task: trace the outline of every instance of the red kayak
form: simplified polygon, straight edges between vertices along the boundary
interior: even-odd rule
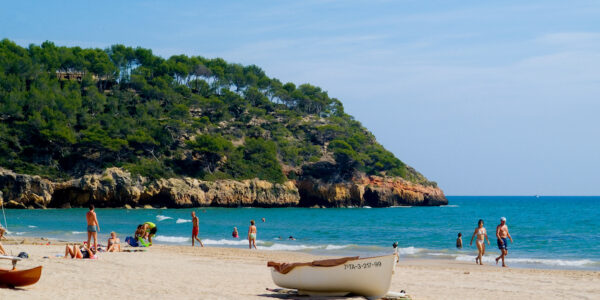
[[[41,276],[42,266],[39,266],[34,268],[23,270],[12,270],[0,269],[0,285],[4,286],[13,287],[17,287],[26,286],[34,284],[39,281]]]

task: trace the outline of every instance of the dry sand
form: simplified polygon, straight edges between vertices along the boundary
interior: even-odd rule
[[[31,258],[19,263],[20,269],[40,265],[44,267],[41,280],[35,285],[21,289],[0,289],[0,299],[128,299],[273,299],[271,293],[264,290],[268,287],[275,288],[266,265],[267,260],[284,261],[309,261],[318,257],[301,253],[206,247],[208,248],[154,245],[147,252],[129,253],[101,253],[98,260],[75,260],[56,257],[64,254],[64,246],[53,242],[52,245],[34,245],[30,244],[4,245],[13,255],[26,250]],[[393,277],[391,291],[405,290],[415,299],[600,299],[600,272],[555,270],[505,269],[494,266],[478,266],[469,263],[444,260],[401,260]],[[0,267],[10,267],[10,261],[0,261]]]

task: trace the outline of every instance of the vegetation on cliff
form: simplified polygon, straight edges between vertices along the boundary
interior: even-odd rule
[[[115,45],[105,49],[83,49],[79,47],[60,47],[50,42],[23,48],[6,39],[0,42],[0,166],[22,173],[39,175],[52,179],[65,179],[101,171],[114,165],[153,179],[187,176],[205,180],[258,178],[277,183],[307,175],[319,179],[318,162],[327,162],[337,169],[327,180],[343,180],[361,174],[397,176],[419,184],[435,186],[419,173],[406,165],[379,144],[371,133],[344,111],[342,103],[320,88],[308,84],[296,85],[268,77],[259,67],[228,63],[221,58],[209,59],[198,56],[177,55],[166,59],[153,55],[151,50]]]

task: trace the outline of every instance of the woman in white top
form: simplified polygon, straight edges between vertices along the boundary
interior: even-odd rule
[[[483,265],[482,260],[482,258],[485,253],[485,246],[484,239],[487,240],[488,245],[490,245],[486,229],[483,227],[484,223],[482,219],[481,218],[478,222],[478,226],[475,230],[472,236],[470,243],[471,246],[475,236],[477,236],[476,245],[478,249],[478,255],[475,260],[477,264]]]

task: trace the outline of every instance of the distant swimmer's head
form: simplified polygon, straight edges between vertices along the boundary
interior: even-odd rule
[[[500,221],[501,219],[501,222],[506,222],[506,218],[505,217],[501,217]]]
[[[255,221],[253,220],[250,221],[251,225],[255,225]]]
[[[485,222],[481,219],[479,219],[478,224],[479,227],[482,227],[484,223]]]
[[[393,244],[393,248],[397,248],[398,246],[398,242],[394,242]]]

